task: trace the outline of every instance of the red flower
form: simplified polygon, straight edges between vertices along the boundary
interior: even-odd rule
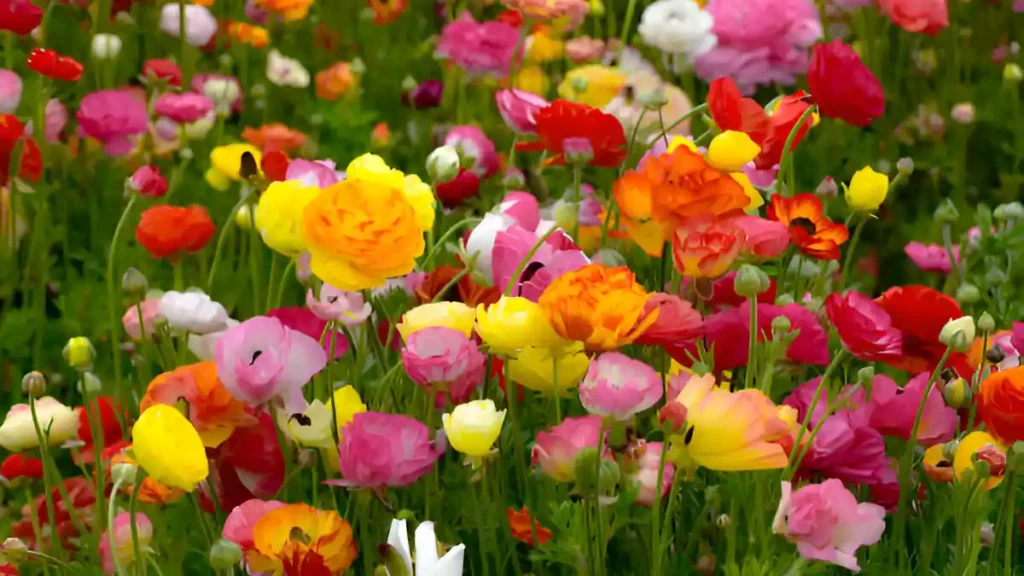
[[[286,174],[289,164],[289,158],[285,152],[278,150],[272,150],[263,155],[260,164],[261,169],[266,177],[271,181],[282,181],[286,180]]]
[[[47,49],[35,48],[30,53],[27,59],[27,64],[29,68],[49,78],[74,82],[82,76],[84,69],[82,65],[71,57],[59,55],[56,51]]]
[[[814,46],[808,70],[807,82],[814,101],[823,115],[842,120],[854,126],[867,126],[874,119],[883,115],[885,107],[885,98],[882,85],[865,65],[851,47],[837,39],[829,43],[819,43]]]
[[[594,166],[611,167],[616,166],[624,160],[626,155],[626,142],[623,128],[618,119],[593,107],[563,100],[556,100],[536,114],[536,133],[542,140],[538,142],[524,142],[516,144],[517,150],[532,151],[546,150],[550,155],[545,161],[545,165],[566,165],[564,150],[566,141],[570,140],[570,145],[588,144],[594,155],[589,163]]]
[[[43,464],[40,459],[23,456],[22,454],[11,454],[0,465],[0,477],[9,482],[20,478],[35,479],[43,479]]]
[[[768,169],[779,164],[787,140],[799,120],[810,106],[805,92],[799,91],[791,95],[785,96],[778,100],[772,108],[769,118],[768,131],[763,143],[761,151],[755,159],[755,166],[760,169]],[[796,133],[790,147],[791,152],[808,132],[816,123],[813,115],[806,119]]]
[[[218,482],[216,486],[222,511],[229,511],[243,502],[252,498],[265,498],[275,495],[283,484],[285,468],[283,453],[278,442],[272,417],[264,411],[258,415],[259,423],[253,426],[237,429],[217,450],[214,458]]]
[[[198,205],[183,207],[164,205],[159,205],[150,208],[143,212],[136,230],[136,238],[154,258],[178,257],[183,253],[197,253],[212,239],[216,229],[205,208]]]
[[[0,4],[0,31],[7,31],[23,37],[40,25],[44,14],[42,9],[29,0],[3,0]]]
[[[876,299],[877,304],[891,317],[893,326],[902,333],[903,345],[901,356],[884,361],[889,365],[914,374],[933,370],[944,353],[946,348],[938,339],[940,331],[948,320],[961,317],[963,313],[954,299],[931,288],[917,285],[890,288]],[[964,355],[954,354],[950,359],[950,365],[957,366]]]
[[[774,194],[767,210],[768,219],[785,223],[789,230],[791,240],[805,255],[822,260],[838,260],[840,255],[839,246],[848,240],[849,232],[845,225],[836,223],[824,216],[822,200],[813,194],[805,193],[789,198]]]
[[[0,187],[5,186],[11,175],[9,171],[12,157],[16,146],[21,140],[21,162],[14,175],[36,182],[40,179],[43,170],[42,157],[35,141],[24,136],[24,127],[15,116],[3,113],[0,117]]]
[[[837,331],[844,346],[856,357],[866,361],[885,361],[902,355],[902,335],[892,324],[892,320],[886,312],[870,298],[852,290],[843,295],[834,292],[827,298],[825,304],[827,316]]]
[[[143,77],[163,79],[166,80],[170,86],[181,86],[182,75],[180,70],[176,63],[168,59],[149,59],[143,64],[142,73]]]
[[[465,200],[478,194],[480,187],[480,178],[472,171],[461,167],[458,176],[454,179],[448,182],[436,184],[436,192],[439,199],[445,208],[454,208],[462,204]]]
[[[521,541],[532,547],[534,545],[533,536],[534,526],[536,526],[537,539],[540,545],[546,544],[552,538],[552,532],[540,525],[540,523],[533,519],[529,512],[528,508],[524,507],[520,512],[510,507],[507,511],[507,515],[512,535],[516,539]]]
[[[54,486],[49,493],[54,506],[54,519],[53,523],[56,527],[57,538],[69,549],[73,546],[71,539],[80,536],[70,516],[72,508],[79,521],[85,524],[85,520],[95,502],[95,495],[91,481],[81,476],[64,479],[64,488],[68,495],[68,501],[62,497],[58,487]],[[40,543],[36,542],[31,516],[33,510],[41,526],[51,524],[45,494],[41,494],[22,509],[23,518],[11,527],[11,536],[19,538],[35,545],[38,549]]]
[[[0,575],[9,576],[19,576],[19,573],[16,567],[11,564],[7,563],[8,564],[0,564]]]
[[[662,293],[655,293],[650,295],[644,309],[644,314],[648,315],[657,310],[658,314],[656,322],[647,329],[635,342],[639,344],[660,345],[670,345],[676,342],[689,340],[701,335],[703,321],[700,313],[687,301],[673,295]]]
[[[78,411],[79,419],[78,437],[84,444],[73,452],[74,462],[90,464],[94,462],[94,441],[90,425],[90,420],[98,415],[97,431],[102,434],[102,438],[96,438],[100,443],[101,452],[109,446],[117,444],[123,441],[123,434],[121,426],[116,414],[117,409],[112,397],[97,397],[87,407],[83,407]]]
[[[524,22],[522,14],[517,10],[505,10],[496,17],[496,21],[502,22],[514,28],[520,28]]]
[[[732,130],[746,133],[756,144],[762,145],[768,135],[769,129],[769,118],[764,109],[754,100],[750,98],[744,98],[731,78],[725,77],[714,80],[711,84],[707,98],[709,110],[715,122],[722,131]]]

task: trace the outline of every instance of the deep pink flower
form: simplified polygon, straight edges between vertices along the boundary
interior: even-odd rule
[[[790,244],[790,236],[787,226],[780,222],[755,216],[743,215],[731,220],[744,231],[746,238],[743,248],[744,252],[756,258],[767,259],[777,258],[783,254]]]
[[[422,109],[433,108],[439,106],[442,100],[444,91],[444,85],[440,80],[434,79],[430,79],[420,83],[410,92],[403,93],[401,99],[402,103],[415,109]]]
[[[266,501],[254,498],[246,501],[232,509],[225,522],[222,532],[222,537],[236,544],[245,552],[254,548],[253,530],[257,522],[268,512],[285,505],[284,503],[276,500]]]
[[[273,417],[267,411],[256,414],[257,424],[236,429],[227,440],[211,454],[216,474],[211,474],[217,494],[221,510],[226,512],[253,498],[265,498],[275,495],[284,484],[285,464],[282,448],[279,444]]]
[[[472,160],[472,165],[469,169],[482,179],[489,177],[498,171],[500,162],[494,143],[478,127],[470,125],[455,126],[447,132],[443,145],[454,147],[462,158]]]
[[[1011,345],[1017,352],[1024,351],[1024,322],[1015,322],[1012,323],[1012,336],[1010,342]]]
[[[435,192],[438,199],[444,208],[451,209],[455,208],[461,205],[468,199],[478,195],[480,190],[480,178],[476,172],[464,168],[460,168],[457,176],[453,179],[447,182],[439,182],[435,184]]]
[[[446,25],[442,32],[435,51],[435,57],[450,60],[470,74],[489,74],[502,77],[507,74],[518,44],[519,34],[517,29],[501,21],[477,22],[469,11],[465,9],[458,18]]]
[[[799,334],[787,350],[786,357],[794,362],[822,366],[829,364],[828,335],[814,313],[800,305],[795,303],[782,306],[763,304],[758,305],[758,330],[760,334],[759,339],[763,339],[772,334],[771,323],[777,316],[785,316],[790,320],[793,332],[799,330]],[[749,316],[749,302],[745,302],[739,309],[745,316]]]
[[[517,89],[504,89],[496,92],[495,99],[499,112],[507,126],[518,134],[535,134],[536,130],[535,114],[541,109],[549,105],[549,102],[542,97],[533,93]]]
[[[129,188],[142,196],[146,196],[152,198],[158,198],[167,193],[169,185],[166,178],[161,174],[158,167],[151,165],[143,165],[135,170],[128,182]]]
[[[498,207],[499,212],[510,217],[523,228],[528,231],[536,231],[539,225],[541,220],[537,198],[529,192],[521,191],[511,191],[507,193]]]
[[[650,507],[654,501],[657,490],[659,467],[661,463],[661,453],[664,448],[662,442],[647,442],[643,454],[638,460],[636,469],[629,478],[640,486],[634,503]],[[662,476],[661,496],[663,500],[671,488],[675,467],[671,462],[665,461]]]
[[[757,321],[760,341],[772,336],[771,322],[778,316],[786,316],[791,322],[792,330],[800,332],[788,349],[785,357],[795,362],[823,366],[829,363],[828,339],[826,332],[812,312],[797,304],[782,306],[759,304]],[[724,310],[706,317],[704,321],[705,348],[714,347],[714,370],[730,370],[747,364],[749,348],[749,302],[744,302],[739,307]],[[668,348],[669,354],[680,363],[689,364],[685,350],[692,352],[696,349],[692,345],[682,348]]]
[[[921,270],[927,272],[934,272],[946,274],[950,273],[952,269],[948,251],[943,246],[936,244],[925,244],[917,242],[910,242],[905,246],[904,251],[913,263]],[[958,264],[960,261],[960,251],[959,246],[953,246],[952,250]]]
[[[871,401],[874,407],[871,413],[870,425],[883,434],[909,440],[919,405],[930,377],[930,373],[924,372],[915,376],[902,388],[889,378],[882,376],[874,379]],[[937,382],[931,386],[924,408],[918,431],[917,444],[927,447],[947,441],[953,437],[958,422],[956,411],[945,404],[940,387],[941,383]]]
[[[885,108],[885,94],[881,83],[861,60],[859,55],[848,45],[838,38],[828,43],[819,43],[814,46],[807,74],[807,79],[809,90],[822,115],[844,121],[854,126],[862,127],[867,126],[875,119],[883,115]]]
[[[285,327],[299,332],[319,342],[322,340],[325,353],[330,354],[331,342],[332,337],[330,333],[325,334],[327,321],[320,318],[310,309],[305,307],[285,307],[273,309],[267,312],[266,316],[280,320]],[[342,357],[348,352],[349,342],[341,330],[335,330],[334,335],[335,360]]]
[[[524,268],[519,277],[518,287],[512,289],[512,295],[521,296],[536,302],[547,286],[554,280],[567,272],[579,269],[590,262],[577,247],[563,248],[558,245],[561,241],[560,235],[556,233],[549,237],[539,248]],[[540,238],[516,224],[512,224],[506,229],[497,232],[491,252],[490,262],[495,286],[504,291],[521,263]]]
[[[459,330],[441,326],[434,326],[421,329],[409,336],[401,353],[402,361],[408,375],[414,382],[437,394],[435,401],[439,401],[444,407],[445,391],[454,405],[468,401],[472,393],[483,380],[486,357],[478,348],[477,344]]]
[[[326,484],[357,488],[407,487],[429,471],[444,451],[440,441],[431,441],[429,428],[417,420],[403,415],[373,412],[363,412],[355,415],[352,421],[343,428],[341,443],[338,448],[340,468],[343,480],[326,480]]]
[[[633,359],[619,352],[606,352],[591,361],[588,371],[578,388],[581,403],[589,413],[622,422],[630,420],[634,415],[650,408],[662,398],[664,391],[660,375],[652,367],[641,361]]]
[[[336,164],[331,160],[310,160],[297,158],[289,162],[285,175],[285,180],[298,180],[309,186],[315,186],[319,188],[326,188],[344,179],[346,173],[336,170]]]
[[[213,101],[205,95],[191,92],[181,93],[168,92],[158,98],[154,106],[154,111],[157,115],[166,117],[180,124],[185,124],[195,122],[203,118],[213,110],[214,106]]]
[[[902,333],[892,326],[891,317],[873,300],[851,289],[845,294],[831,293],[825,301],[826,314],[839,334],[844,346],[855,356],[866,361],[883,361],[890,358],[899,357],[902,353]]]
[[[602,419],[598,416],[589,415],[580,417],[568,417],[561,423],[545,431],[538,432],[531,452],[533,464],[540,466],[544,473],[557,482],[572,482],[575,478],[575,460],[582,450],[588,448],[598,449]]]
[[[658,316],[654,324],[649,327],[635,342],[639,344],[656,345],[666,345],[688,340],[700,335],[703,321],[701,315],[689,302],[671,294],[657,292],[649,296],[645,305],[645,316],[658,311]]]
[[[140,92],[128,89],[120,90],[103,90],[87,94],[82,100],[76,116],[81,134],[97,139],[104,144],[104,151],[111,156],[121,156],[129,153],[135,144],[133,138],[144,133],[148,126],[148,115],[144,95]]]

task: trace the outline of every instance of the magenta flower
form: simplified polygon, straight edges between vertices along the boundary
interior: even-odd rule
[[[477,22],[467,9],[455,20],[446,25],[442,32],[435,51],[435,57],[449,60],[470,74],[488,74],[502,77],[508,73],[519,39],[519,30],[501,21]]]
[[[860,546],[874,544],[880,539],[885,527],[885,509],[873,503],[858,503],[855,497],[839,480],[829,479],[822,483],[806,485],[794,493],[789,481],[782,482],[782,497],[773,524],[773,532],[780,534],[796,544],[798,552],[805,558],[833,563],[858,573],[860,568],[857,562],[856,551]]]
[[[126,90],[103,90],[90,93],[83,98],[76,116],[81,133],[104,143],[104,151],[110,156],[121,156],[130,152],[134,145],[133,138],[146,132],[148,125],[148,114],[144,97],[140,91]]]
[[[0,114],[13,114],[17,109],[22,97],[23,87],[22,81],[18,74],[10,70],[0,69]]]
[[[827,316],[838,333],[843,344],[855,357],[868,361],[886,361],[901,356],[903,351],[903,342],[902,333],[892,325],[892,320],[889,314],[872,299],[850,289],[845,294],[831,293],[825,302]]]
[[[285,176],[286,180],[298,180],[307,186],[314,186],[320,188],[326,188],[344,179],[345,173],[337,170],[334,162],[330,160],[308,160],[300,158],[296,158],[289,163]]]
[[[630,477],[632,481],[638,484],[639,489],[635,499],[635,503],[649,507],[653,504],[657,491],[659,468],[661,464],[661,453],[664,448],[662,442],[648,442],[645,446],[644,454],[637,460],[637,467]],[[663,500],[671,488],[675,467],[671,462],[666,461],[662,476],[661,495]]]
[[[790,320],[793,331],[799,330],[799,334],[787,350],[786,357],[795,362],[823,366],[829,363],[828,337],[814,313],[797,304],[782,305],[758,304],[758,324],[759,340],[772,337],[771,322],[778,316],[785,316]],[[743,344],[749,340],[749,302],[744,301],[739,307],[722,310],[704,318],[704,332],[707,348],[714,346],[714,365],[716,370],[728,370],[746,365],[748,357],[748,345]]]
[[[645,316],[658,311],[657,319],[635,342],[639,344],[658,345],[664,346],[691,339],[701,334],[703,320],[700,313],[689,302],[671,294],[658,292],[650,295],[645,305]]]
[[[790,245],[790,235],[787,226],[781,222],[770,220],[756,216],[743,215],[735,218],[731,221],[744,231],[746,239],[743,249],[744,252],[756,258],[765,259],[772,259],[781,256]]]
[[[884,435],[898,437],[909,441],[916,414],[930,376],[926,371],[915,376],[902,388],[898,387],[892,379],[882,376],[874,378],[871,402],[874,406],[870,420],[870,425]],[[917,443],[926,447],[945,442],[953,437],[958,421],[956,411],[945,404],[940,387],[941,383],[935,383],[929,392],[918,430]]]
[[[648,365],[618,352],[606,352],[591,361],[587,374],[579,385],[579,396],[584,407],[589,413],[620,421],[628,421],[636,414],[654,406],[662,397],[664,392],[661,379],[657,371]]]
[[[260,316],[245,321],[225,331],[216,344],[215,356],[218,376],[232,396],[253,406],[261,405],[279,397],[284,400],[286,410],[290,413],[301,413],[307,405],[302,393],[303,386],[317,373],[326,366],[327,356],[317,340],[289,328],[276,318]]]
[[[169,185],[166,179],[160,172],[158,167],[151,165],[144,165],[136,169],[128,181],[128,187],[135,192],[151,198],[158,198],[167,193]]]
[[[539,248],[524,268],[519,277],[518,286],[512,290],[512,295],[521,296],[536,302],[547,286],[564,273],[578,269],[590,262],[579,248],[561,248],[561,235],[556,233],[549,237]],[[522,261],[539,240],[538,236],[513,223],[507,229],[498,231],[494,238],[494,243],[490,253],[490,263],[494,284],[501,290],[505,290]]]
[[[326,333],[327,321],[320,318],[311,310],[305,307],[283,307],[268,311],[266,316],[280,320],[284,326],[292,330],[297,331],[319,342],[322,340],[325,353],[330,354],[332,334]],[[333,335],[335,352],[334,359],[342,358],[348,351],[349,343],[341,330],[335,330]]]
[[[602,420],[599,416],[590,415],[579,417],[569,417],[548,431],[537,432],[536,441],[532,448],[531,455],[533,464],[540,466],[544,473],[557,482],[571,482],[575,480],[575,461],[581,451],[588,448],[598,449]]]
[[[371,305],[365,301],[363,295],[357,292],[349,292],[338,289],[325,283],[320,290],[319,297],[315,297],[312,289],[307,290],[306,304],[316,317],[326,322],[337,321],[349,326],[359,325],[367,319],[373,311]]]
[[[500,163],[494,143],[478,127],[470,125],[455,126],[447,132],[443,145],[454,147],[459,153],[460,157],[472,161],[472,166],[466,166],[482,179],[492,176],[498,171]]]
[[[441,103],[444,91],[444,84],[439,80],[435,79],[431,79],[419,83],[412,91],[403,93],[401,99],[402,103],[415,109],[424,109],[437,107]]]
[[[363,412],[355,415],[352,421],[343,428],[341,443],[338,448],[340,470],[344,479],[326,481],[325,484],[356,488],[380,489],[387,487],[401,487],[411,484],[428,472],[444,451],[442,439],[431,441],[428,427],[415,419],[402,415],[374,412]]]
[[[486,356],[480,352],[476,343],[468,338],[461,331],[441,326],[435,326],[422,329],[409,336],[401,353],[403,365],[411,379],[431,392],[438,393],[435,399],[443,408],[446,390],[453,404],[460,404],[468,401],[473,391],[483,380]]]
[[[253,530],[257,522],[268,512],[285,505],[284,503],[276,500],[265,501],[257,498],[253,498],[244,502],[232,509],[225,522],[222,532],[222,537],[236,544],[245,552],[254,548]]]
[[[145,561],[134,557],[134,548],[132,536],[132,514],[123,511],[114,518],[113,525],[103,532],[98,547],[103,570],[107,574],[114,575],[117,567],[125,568],[136,560]],[[140,549],[148,546],[153,536],[153,525],[147,516],[143,513],[135,513],[134,517],[138,544]],[[114,550],[111,549],[111,543],[110,530],[113,530]],[[116,554],[117,564],[115,565],[114,558]]]
[[[909,242],[903,250],[913,263],[922,271],[946,274],[950,273],[952,269],[948,251],[943,246],[936,244],[925,244],[917,242]],[[958,265],[960,261],[959,246],[953,246],[952,251]]]
[[[162,95],[158,98],[154,106],[154,111],[157,115],[166,117],[180,124],[185,124],[195,122],[207,116],[214,108],[214,102],[205,95],[197,93],[174,93],[170,92]]]
[[[495,100],[500,114],[507,126],[518,134],[534,134],[536,130],[536,124],[535,115],[539,110],[548,106],[549,102],[542,97],[533,93],[517,89],[504,89],[495,92]]]
[[[541,219],[538,201],[536,197],[528,192],[520,191],[511,191],[507,193],[498,207],[499,212],[510,217],[523,228],[528,231],[536,231],[540,223]]]

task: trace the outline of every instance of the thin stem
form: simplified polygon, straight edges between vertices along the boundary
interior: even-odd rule
[[[809,449],[809,445],[805,446],[801,449],[801,442],[808,429],[812,416],[824,390],[827,388],[828,381],[835,370],[846,356],[846,351],[844,347],[836,354],[824,373],[812,399],[807,409],[804,420],[798,432],[794,445],[794,449],[790,455],[789,462],[782,476],[783,480],[791,480],[797,469],[796,467],[802,459],[804,453]]]
[[[295,265],[295,259],[290,259],[279,282],[273,303],[273,307],[271,309],[280,307],[284,292],[287,286],[291,273],[294,269]]]
[[[860,218],[856,225],[851,239],[846,252],[846,256],[842,267],[840,279],[840,289],[845,288],[847,277],[857,245],[864,227],[868,218]],[[825,268],[827,263],[823,262],[821,267]]]
[[[745,375],[745,382],[744,389],[750,389],[753,385],[753,377],[756,370],[756,353],[757,335],[757,312],[758,302],[756,294],[748,299],[750,311],[749,316],[749,327],[748,360]]]
[[[186,30],[186,9],[187,3],[183,0],[179,0],[179,28],[180,50],[180,60],[179,64],[182,71],[182,86],[191,86],[191,66],[188,65],[187,56],[187,52],[188,46]]]
[[[657,480],[653,497],[652,505],[652,523],[651,528],[652,536],[651,541],[652,569],[651,576],[661,576],[661,562],[662,556],[660,552],[660,543],[661,539],[660,520],[662,489],[668,449],[667,448],[667,442],[663,441],[659,461]]]
[[[276,252],[271,252],[271,265],[270,274],[268,282],[268,290],[265,307],[265,310],[269,310],[274,300],[274,285],[277,274],[278,262],[279,258]]]
[[[217,241],[213,258],[208,275],[207,286],[207,293],[211,290],[213,286],[225,239],[233,224],[234,226],[235,216],[242,206],[249,200],[250,196],[254,193],[255,189],[246,185],[246,189],[240,200],[233,207],[222,229]]]
[[[529,486],[526,480],[526,474],[522,467],[526,459],[525,452],[522,440],[520,418],[518,412],[518,390],[510,375],[510,358],[505,358],[503,364],[504,378],[506,387],[505,391],[508,404],[509,415],[512,421],[513,445],[514,443],[517,485],[520,490],[525,492],[529,490]]]
[[[622,47],[628,47],[631,25],[637,2],[637,0],[629,0],[626,12],[625,17],[622,23],[623,27],[622,42]]]
[[[581,177],[582,167],[579,163],[573,165],[573,198],[575,214],[573,225],[573,242],[579,242],[579,223],[581,207]]]
[[[503,296],[511,296],[514,287],[518,286],[519,280],[523,272],[530,261],[545,242],[559,228],[552,226],[545,234],[541,236],[535,244],[519,264],[510,278],[508,285],[504,288]]]
[[[422,261],[424,269],[428,267],[439,248],[444,246],[445,241],[449,239],[453,235],[461,228],[465,225],[470,224],[474,224],[480,221],[480,218],[474,217],[466,218],[456,223],[448,229],[445,232],[442,236],[438,238],[431,250],[430,250]]]
[[[1017,490],[1017,480],[1016,476],[1017,472],[1015,467],[1011,467],[1007,479],[1007,504],[1002,513],[1006,516],[1005,527],[1004,561],[1003,565],[1005,576],[1012,576],[1013,572],[1013,541],[1014,529],[1016,524],[1015,515],[1016,508],[1015,505]]]
[[[558,355],[552,355],[552,368],[553,394],[555,413],[556,425],[562,424],[562,416],[560,400],[560,393],[558,371]]]
[[[146,570],[146,564],[142,561],[141,552],[138,535],[138,528],[136,518],[136,513],[138,501],[138,495],[143,482],[143,473],[140,469],[136,474],[132,491],[129,502],[130,523],[133,554],[134,561],[140,572],[145,576]],[[211,490],[211,494],[215,493],[215,490]]]
[[[54,538],[57,534],[55,522],[56,523],[55,508],[52,496],[51,483],[54,480],[50,473],[52,465],[55,470],[49,450],[49,425],[45,436],[40,425],[36,409],[36,403],[34,395],[29,395],[29,401],[30,411],[34,428],[39,444],[41,459],[43,459],[45,500],[50,528],[51,546],[56,550],[61,550],[60,546],[55,546]],[[71,506],[71,500],[65,500],[66,506]]]
[[[627,147],[626,160],[632,154],[637,136],[644,117],[648,109],[644,108],[641,111],[637,121],[633,128]],[[618,175],[621,177],[624,172],[626,165],[625,159],[619,166]]]
[[[708,104],[705,103],[692,108],[669,125],[663,129],[665,133],[671,132],[676,127],[690,118],[694,116],[702,113],[708,109]]]
[[[110,548],[110,557],[114,567],[114,574],[121,574],[122,572],[119,562],[117,550],[115,523],[116,499],[116,495],[121,486],[120,478],[114,481],[112,491],[111,497],[109,501],[107,513],[107,530]]]
[[[786,182],[783,178],[784,173],[790,178],[785,196],[794,196],[794,191],[793,174],[792,163],[793,163],[791,150],[797,135],[800,131],[802,126],[814,112],[816,107],[812,104],[805,111],[791,130],[786,141],[780,158],[779,169],[777,176],[777,192],[782,194],[781,183]]]
[[[127,398],[127,392],[123,387],[122,376],[120,340],[120,332],[122,328],[117,311],[118,307],[114,276],[117,257],[117,250],[121,235],[138,195],[132,194],[120,218],[113,235],[109,250],[106,273],[108,316],[109,328],[113,358],[115,394],[122,406],[128,405]],[[117,417],[122,420],[122,430],[127,431],[121,415]]]

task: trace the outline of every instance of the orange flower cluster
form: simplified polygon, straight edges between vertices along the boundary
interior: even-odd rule
[[[263,27],[255,26],[242,22],[229,22],[227,28],[228,35],[231,39],[258,49],[268,47],[270,39],[269,31]]]
[[[839,246],[849,239],[849,229],[843,224],[836,223],[826,217],[821,199],[813,194],[806,193],[787,198],[780,195],[774,196],[767,210],[768,219],[784,223],[789,229],[791,242],[799,248],[805,255],[822,260],[838,260],[840,256]]]
[[[338,62],[327,68],[317,73],[315,77],[316,91],[317,97],[323,100],[332,101],[336,101],[346,94],[349,90],[356,82],[356,78],[349,62]]]
[[[247,127],[242,130],[242,138],[254,146],[266,152],[273,151],[294,152],[306,143],[307,137],[304,133],[290,128],[280,123],[270,123],[257,128]]]
[[[281,16],[286,21],[292,21],[301,20],[306,17],[314,0],[257,0],[257,6]]]

